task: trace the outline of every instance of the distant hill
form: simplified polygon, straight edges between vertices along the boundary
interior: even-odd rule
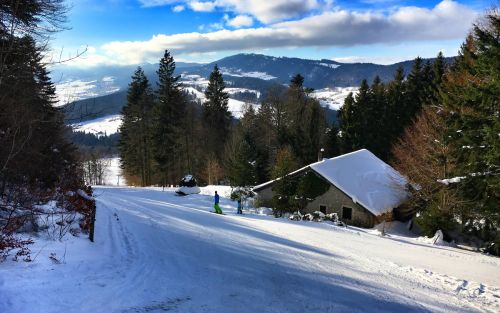
[[[364,79],[371,81],[378,75],[385,82],[390,81],[399,66],[403,67],[405,73],[409,73],[414,61],[407,61],[389,65],[381,65],[369,63],[342,63],[330,60],[316,60],[282,57],[274,57],[257,54],[236,54],[208,64],[187,63],[177,62],[177,73],[183,75],[183,79],[188,85],[202,90],[202,80],[206,80],[216,63],[221,70],[228,87],[252,90],[261,100],[272,85],[286,85],[292,76],[299,73],[305,77],[305,86],[317,89],[356,86]],[[88,99],[79,100],[64,106],[68,123],[93,119],[99,117],[120,113],[122,108],[126,101],[126,90],[131,77],[138,65],[132,66],[107,66],[94,69],[66,69],[61,67],[53,69],[52,76],[57,86],[57,78],[66,84],[73,82],[84,84],[89,92]],[[156,87],[156,76],[157,64],[142,64],[143,69],[150,80],[153,87]],[[102,81],[111,82],[113,90],[120,90],[109,95],[109,91],[101,90],[96,84]],[[329,120],[333,120],[335,115],[335,111],[328,112]],[[248,99],[239,98],[235,93],[234,99],[244,101]],[[85,93],[80,93],[79,98],[86,98]],[[447,58],[447,62],[451,62],[454,58]]]
[[[126,89],[112,94],[98,97],[81,100],[65,105],[63,108],[65,115],[66,123],[69,124],[90,120],[109,115],[119,114],[126,102],[127,94]]]

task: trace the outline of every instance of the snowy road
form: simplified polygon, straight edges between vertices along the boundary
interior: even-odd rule
[[[98,208],[95,245],[78,239],[43,247],[38,261],[26,265],[10,262],[0,263],[0,312],[244,312],[500,312],[500,259],[452,248],[434,247],[401,237],[384,238],[356,229],[345,229],[325,223],[295,222],[253,214],[235,215],[232,202],[223,199],[221,207],[229,214],[221,216],[210,213],[212,197],[200,195],[177,197],[171,192],[134,188],[97,188]],[[41,261],[53,250],[59,256],[67,249],[65,264],[53,264]]]

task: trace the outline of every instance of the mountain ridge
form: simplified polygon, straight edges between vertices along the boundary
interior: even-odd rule
[[[178,75],[183,75],[181,81],[197,88],[201,91],[207,83],[207,78],[216,63],[220,68],[228,87],[235,88],[252,89],[258,97],[255,102],[259,102],[266,94],[269,88],[278,85],[287,85],[291,77],[300,73],[305,79],[305,86],[315,89],[358,86],[363,79],[371,81],[378,75],[384,83],[391,80],[397,68],[401,66],[407,75],[414,61],[410,60],[387,65],[383,65],[371,63],[345,63],[324,59],[319,60],[290,57],[276,57],[259,54],[239,53],[207,64],[195,63],[176,62]],[[84,85],[84,92],[91,89],[92,83],[107,80],[111,91],[118,89],[114,92],[105,92],[93,91],[94,96],[86,97],[84,93],[82,98],[63,106],[68,123],[77,120],[83,121],[98,117],[120,113],[126,101],[126,89],[136,65],[116,67],[107,66],[94,70],[71,70],[66,76]],[[141,64],[154,89],[157,81],[156,76],[157,64],[146,63]],[[63,76],[61,69],[55,69],[52,76]],[[455,58],[449,57],[446,62],[450,62]],[[434,58],[422,60],[431,62]],[[248,100],[235,98],[239,100]]]

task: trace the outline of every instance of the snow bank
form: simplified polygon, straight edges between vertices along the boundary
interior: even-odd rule
[[[200,187],[201,191],[200,194],[214,196],[216,190],[218,193],[221,197],[230,198],[232,190],[232,186],[222,185],[209,185],[204,187]]]
[[[445,241],[444,242],[444,237],[442,232],[441,230],[437,230],[435,234],[432,238],[427,237],[427,236],[423,237],[419,237],[415,239],[418,241],[421,242],[428,244],[440,246],[452,246],[451,244]]]

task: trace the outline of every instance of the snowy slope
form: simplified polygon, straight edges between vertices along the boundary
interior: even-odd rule
[[[71,125],[75,131],[80,131],[88,133],[92,133],[102,137],[105,134],[110,135],[118,132],[122,122],[122,116],[119,114],[115,114],[102,117]],[[242,118],[244,111],[246,105],[253,105],[256,109],[259,105],[252,104],[248,104],[242,101],[231,98],[229,98],[228,105],[229,110],[235,118]],[[201,101],[205,100],[204,93],[191,86],[203,86],[204,82],[202,81],[196,81],[191,84],[186,84],[184,90],[191,94]],[[254,90],[241,88],[229,88],[228,93],[233,94],[239,92],[252,92],[259,96],[259,92]]]
[[[118,114],[116,115],[111,115],[91,120],[71,125],[75,131],[80,131],[88,133],[92,133],[98,135],[98,136],[109,135],[116,133],[121,125],[122,121],[122,116]]]
[[[256,71],[246,72],[242,71],[241,69],[229,68],[222,67],[221,70],[220,68],[222,74],[229,76],[240,77],[245,77],[256,78],[264,80],[272,80],[278,78],[265,72]]]
[[[120,90],[120,87],[115,82],[115,77],[111,76],[105,76],[98,79],[90,80],[84,80],[78,79],[74,80],[70,79],[55,84],[58,101],[58,105],[62,105],[83,99],[111,94]]]
[[[326,88],[322,89],[314,90],[311,96],[316,99],[319,100],[321,105],[325,107],[329,108],[333,110],[339,110],[343,106],[345,98],[352,92],[354,96],[360,88],[356,87],[338,87],[334,88]]]
[[[221,216],[208,212],[212,207],[212,197],[203,195],[176,197],[172,191],[164,192],[152,189],[130,188],[95,188],[98,203],[96,243],[70,238],[62,242],[39,242],[32,250],[37,253],[36,261],[28,264],[9,261],[0,264],[0,313],[45,312],[259,312],[498,312],[500,308],[500,259],[453,248],[432,246],[395,235],[386,239],[356,228],[340,228],[327,223],[297,222],[251,214],[235,215],[235,204],[223,198],[220,205],[227,215]],[[66,253],[63,264],[53,264],[47,259],[52,251],[60,258]]]
[[[184,82],[183,80],[184,90],[186,91],[195,97],[202,102],[206,101],[205,100],[205,96],[203,92],[198,89],[204,90],[208,85],[208,81],[204,80],[197,75],[189,75],[183,76]],[[231,113],[233,117],[238,118],[238,119],[242,117],[244,112],[247,105],[253,105],[257,110],[258,106],[257,104],[252,104],[229,97],[228,102],[228,109]],[[226,92],[230,95],[240,92],[248,92],[255,93],[257,97],[261,95],[258,91],[249,89],[241,88],[227,88]]]

